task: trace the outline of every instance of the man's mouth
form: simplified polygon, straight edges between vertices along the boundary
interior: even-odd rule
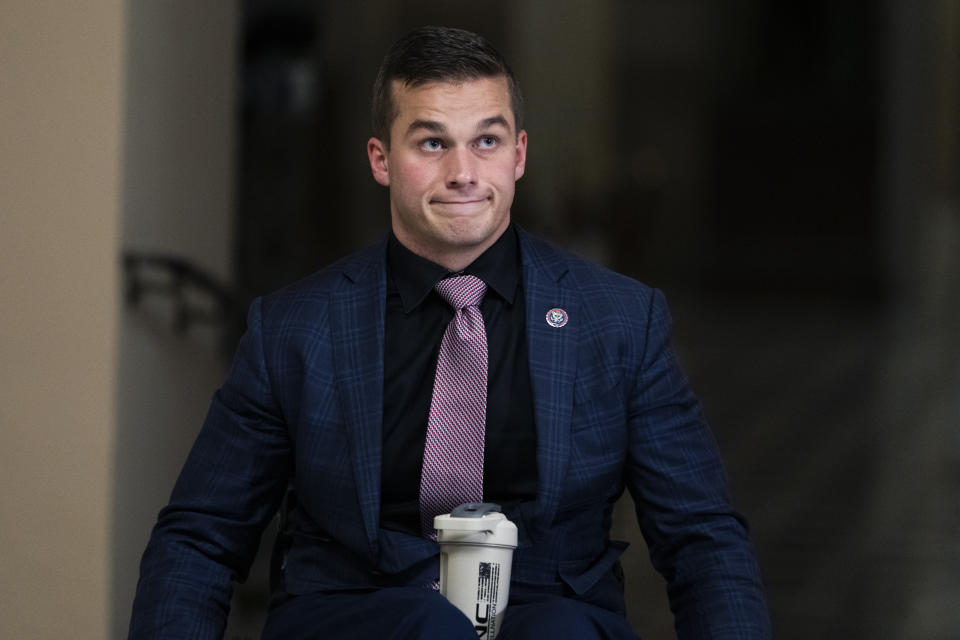
[[[487,198],[473,198],[469,199],[435,199],[431,202],[435,204],[458,205],[463,205],[477,203],[482,203],[487,201]]]
[[[431,205],[440,209],[444,209],[457,212],[470,213],[485,208],[488,202],[488,198],[464,198],[462,199],[435,199],[431,201]]]

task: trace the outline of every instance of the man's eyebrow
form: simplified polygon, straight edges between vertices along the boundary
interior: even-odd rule
[[[441,123],[435,121],[421,120],[414,120],[409,126],[407,132],[408,135],[413,132],[420,129],[426,130],[433,133],[442,134],[446,133],[446,127]]]
[[[418,130],[423,130],[440,135],[444,134],[448,131],[445,125],[437,121],[423,120],[413,120],[407,130],[407,136]],[[503,115],[498,115],[481,120],[477,128],[479,132],[495,125],[501,125],[509,131],[510,127],[509,123]]]
[[[510,128],[509,123],[503,115],[498,115],[482,120],[477,128],[481,130],[489,128],[494,125],[499,124],[506,128],[509,132]]]

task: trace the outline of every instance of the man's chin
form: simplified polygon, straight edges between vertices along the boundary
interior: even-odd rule
[[[487,242],[492,243],[506,227],[506,223],[499,221],[494,221],[487,217],[476,217],[465,216],[447,220],[447,224],[443,228],[442,235],[450,244],[468,247],[481,245]]]

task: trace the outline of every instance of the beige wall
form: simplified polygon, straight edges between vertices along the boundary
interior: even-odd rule
[[[173,337],[163,303],[121,312],[119,254],[125,247],[183,255],[225,281],[230,270],[237,2],[201,6],[181,0],[157,4],[99,0],[78,5],[20,0],[0,6],[0,346],[0,638],[122,638],[136,579],[136,565],[157,510],[163,503],[223,370],[214,333],[193,333],[186,338]]]
[[[120,0],[65,3],[31,0],[4,1],[0,15],[0,312],[0,638],[105,638],[109,613],[109,503],[114,421],[114,381],[118,292],[117,247],[119,213],[123,4]]]
[[[190,0],[165,0],[161,2],[130,2],[127,10],[126,87],[122,245],[126,248],[182,255],[224,281],[230,276],[235,117],[238,99],[235,91],[239,50],[237,39],[239,2],[198,3]]]
[[[128,3],[127,14],[121,248],[181,256],[226,283],[230,275],[237,61],[238,2],[198,3],[192,0]],[[176,477],[203,420],[212,394],[222,380],[225,362],[219,351],[219,330],[193,327],[185,337],[172,332],[172,304],[164,298],[150,297],[135,309],[125,308],[119,318],[117,413],[113,493],[112,572],[113,638],[125,637],[138,575],[139,561],[160,508],[167,502]]]

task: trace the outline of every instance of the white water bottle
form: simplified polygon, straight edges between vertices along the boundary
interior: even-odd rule
[[[468,503],[458,507],[449,514],[435,516],[434,523],[441,549],[440,562],[440,592],[472,621],[480,639],[493,640],[500,630],[508,603],[513,551],[517,545],[517,527],[500,512],[500,506],[492,503]]]

